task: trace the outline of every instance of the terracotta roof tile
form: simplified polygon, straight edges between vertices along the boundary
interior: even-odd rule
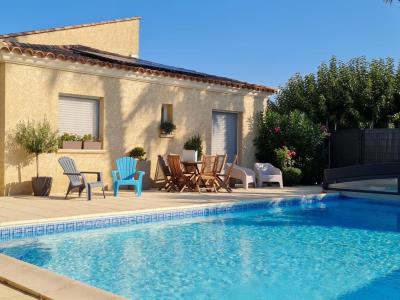
[[[111,68],[123,69],[129,71],[151,74],[160,76],[173,77],[180,79],[223,85],[224,86],[255,91],[273,93],[278,92],[276,88],[253,84],[224,77],[217,76],[186,69],[178,68],[136,58],[128,57],[80,45],[45,45],[21,43],[8,41],[0,42],[0,51],[4,51],[21,55],[27,55],[45,58],[74,62],[78,62],[84,64],[104,66]]]

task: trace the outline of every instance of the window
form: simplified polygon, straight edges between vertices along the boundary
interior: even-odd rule
[[[99,138],[99,100],[89,98],[85,98],[69,96],[60,96],[59,101],[59,133],[62,134],[64,133],[75,134],[82,136],[90,133],[93,137]]]
[[[162,104],[161,115],[161,123],[168,122],[173,122],[173,108],[172,104]]]

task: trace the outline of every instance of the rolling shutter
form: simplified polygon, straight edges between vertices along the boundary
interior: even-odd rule
[[[76,134],[82,136],[86,134],[90,134],[95,137],[99,137],[99,101],[97,100],[76,97],[64,96],[60,96],[59,101],[59,133],[61,134],[65,133]]]
[[[219,112],[213,112],[212,115],[213,122],[212,131],[212,154],[223,154],[227,153],[228,157],[228,162],[233,162],[234,157],[237,153],[237,114],[233,113]]]

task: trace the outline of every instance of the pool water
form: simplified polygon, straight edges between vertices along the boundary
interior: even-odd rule
[[[299,206],[251,210],[230,214],[151,224],[127,226],[74,233],[68,233],[0,243],[0,252],[131,299],[343,299],[400,299],[400,206],[392,202],[374,201],[350,198],[338,198]]]

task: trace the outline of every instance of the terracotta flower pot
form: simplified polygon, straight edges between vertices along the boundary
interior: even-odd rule
[[[62,148],[65,149],[82,149],[82,142],[80,141],[63,141]]]
[[[93,141],[84,141],[83,144],[83,149],[92,150],[101,150],[102,143],[101,142]]]
[[[35,196],[49,196],[51,190],[52,184],[52,177],[32,177],[32,187],[34,195]]]

